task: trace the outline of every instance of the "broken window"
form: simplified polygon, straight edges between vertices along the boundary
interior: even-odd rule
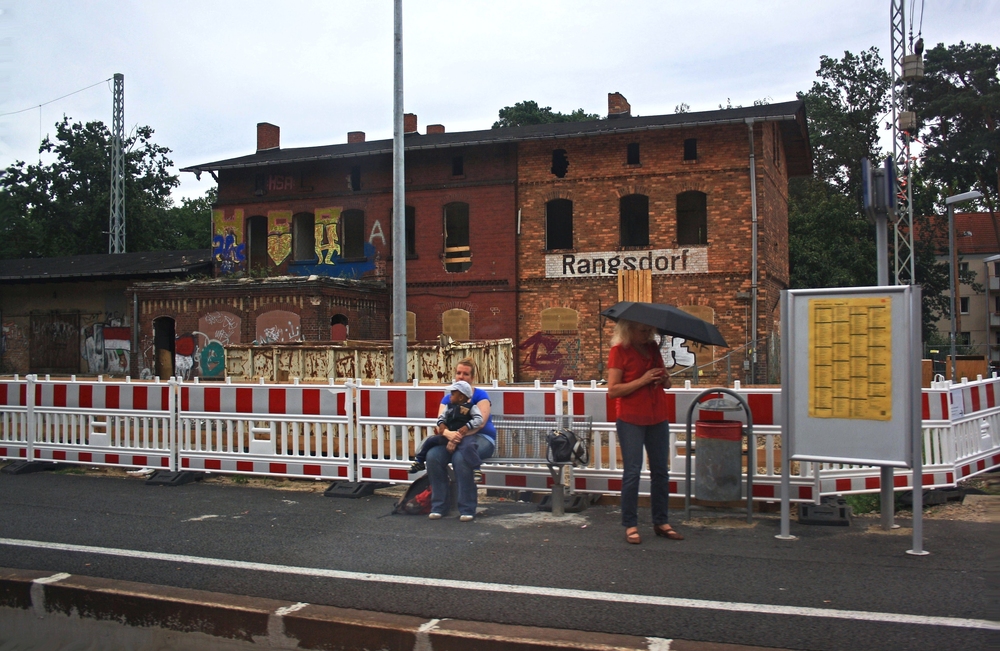
[[[352,209],[342,212],[340,219],[341,257],[345,260],[363,260],[365,257],[364,250],[365,234],[364,211]]]
[[[445,240],[444,259],[446,271],[451,272],[460,272],[471,268],[470,232],[469,225],[469,204],[462,202],[453,202],[444,206],[444,230]]]
[[[695,138],[684,139],[684,160],[697,160],[697,139]]]
[[[569,162],[566,154],[566,150],[562,149],[554,149],[552,155],[552,162],[551,173],[560,178],[564,178],[568,170]]]
[[[248,261],[248,271],[260,273],[268,268],[267,242],[268,226],[266,216],[252,216],[247,219]]]
[[[316,262],[315,241],[315,219],[313,213],[299,213],[292,216],[292,247],[293,261],[300,262]]]
[[[627,165],[640,165],[640,152],[639,143],[629,143],[627,146]]]
[[[643,247],[649,245],[649,225],[648,196],[639,194],[623,196],[620,200],[620,235],[622,247]]]
[[[678,194],[676,200],[677,228],[677,245],[707,245],[707,194],[697,191],[689,191]]]
[[[556,199],[546,203],[546,250],[565,249],[573,248],[573,202],[566,199]]]
[[[361,188],[361,170],[360,166],[355,166],[351,168],[349,183],[350,183],[350,189],[353,191],[359,191]]]
[[[464,176],[464,161],[463,156],[454,156],[452,159],[452,176]]]
[[[698,244],[708,244],[708,196],[703,192],[692,190],[688,192],[681,192],[677,197],[677,244],[683,245]]]

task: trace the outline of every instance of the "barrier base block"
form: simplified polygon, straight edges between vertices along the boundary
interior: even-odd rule
[[[189,471],[182,471],[174,472],[161,470],[157,470],[146,479],[145,485],[178,486],[197,481],[201,481],[204,477],[204,473]]]
[[[60,465],[54,462],[40,461],[14,461],[1,469],[1,473],[15,475],[54,470]]]
[[[322,493],[327,497],[335,497],[355,499],[372,495],[375,490],[389,486],[389,484],[376,482],[358,482],[336,481],[331,483],[329,487]]]
[[[564,511],[567,513],[578,513],[588,508],[589,504],[588,496],[577,494],[564,496]],[[546,494],[538,505],[538,511],[552,512],[552,498],[551,494]]]
[[[802,524],[842,526],[848,526],[851,522],[851,508],[842,497],[823,497],[820,505],[799,503],[798,508],[798,522]]]

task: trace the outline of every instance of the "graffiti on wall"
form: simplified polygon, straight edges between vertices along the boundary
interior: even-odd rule
[[[337,228],[341,212],[341,207],[316,209],[314,219],[315,249],[319,266],[335,264],[333,256],[339,257],[341,251]]]
[[[217,311],[203,315],[199,320],[199,331],[193,334],[200,336],[201,347],[197,358],[201,377],[211,378],[223,376],[225,371],[225,345],[240,343],[241,339],[240,333],[241,321],[240,317],[229,312]]]
[[[580,362],[581,346],[578,333],[560,334],[539,331],[519,344],[518,348],[521,353],[520,365],[521,369],[541,374],[544,381],[553,381],[573,378]]]
[[[279,265],[291,254],[292,240],[291,227],[292,215],[291,211],[269,211],[267,216],[268,222],[267,249],[269,257],[275,265]]]
[[[221,273],[230,274],[244,268],[246,261],[245,243],[243,238],[244,218],[243,209],[235,209],[228,218],[224,210],[213,210],[213,222],[214,226],[213,243],[213,257]]]
[[[702,351],[705,347],[694,342],[689,342],[683,338],[664,336],[660,342],[660,352],[664,362],[665,367],[669,369],[677,367],[692,367],[696,365],[697,361],[697,353]]]
[[[258,316],[256,320],[256,344],[261,345],[267,344],[296,342],[301,340],[300,316],[296,313],[283,310],[272,310]]]
[[[81,329],[81,354],[87,367],[88,373],[93,374],[128,375],[130,371],[131,332],[129,327],[121,326],[123,319],[112,319],[107,323],[94,323]]]

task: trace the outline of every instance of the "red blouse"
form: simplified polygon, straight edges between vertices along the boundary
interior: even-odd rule
[[[650,383],[617,400],[618,419],[637,425],[652,425],[668,420],[668,402],[661,383]],[[621,382],[626,383],[636,380],[652,368],[663,368],[664,364],[658,348],[654,343],[646,343],[646,358],[634,348],[617,345],[612,347],[609,354],[608,367],[623,370]]]

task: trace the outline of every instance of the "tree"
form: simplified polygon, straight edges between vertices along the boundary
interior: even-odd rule
[[[110,153],[111,133],[102,122],[73,123],[66,116],[56,126],[55,139],[45,138],[40,147],[40,153],[56,155],[51,164],[16,162],[0,174],[0,255],[6,258],[25,257],[51,257],[108,252],[108,240],[111,172]],[[210,213],[205,209],[203,235],[198,237],[192,211],[199,211],[201,204],[189,201],[175,207],[169,193],[178,185],[178,177],[170,172],[169,150],[152,142],[153,129],[145,126],[136,128],[124,142],[126,251],[169,250],[210,246]]]
[[[500,119],[493,124],[492,129],[540,124],[574,122],[594,120],[600,119],[599,115],[586,113],[582,107],[568,114],[552,111],[551,107],[539,107],[536,101],[530,101],[517,102],[513,107],[508,106],[500,109],[499,114]]]
[[[1000,191],[1000,133],[997,126],[1000,121],[1000,49],[993,46],[961,43],[946,47],[941,43],[925,54],[925,79],[912,84],[912,105],[918,119],[920,140],[923,144],[922,165],[929,180],[941,186],[946,196],[974,189],[985,195],[982,202],[993,218],[995,236],[1000,246],[1000,228],[997,223],[998,195]]]

